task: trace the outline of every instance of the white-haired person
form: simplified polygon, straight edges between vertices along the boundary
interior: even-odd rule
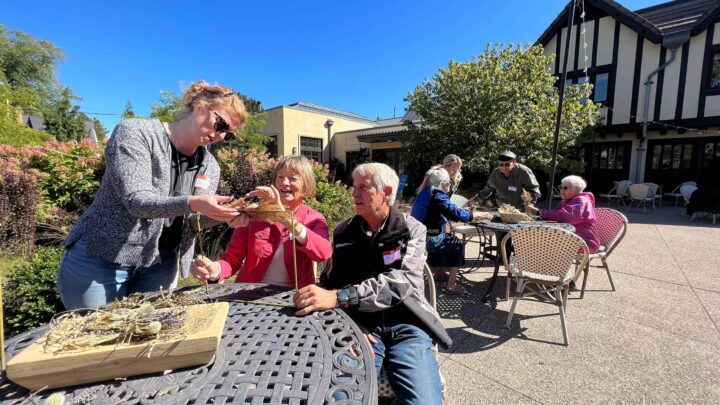
[[[596,253],[600,246],[600,242],[596,227],[595,199],[593,193],[584,191],[587,185],[584,179],[575,175],[571,175],[562,179],[560,189],[560,193],[562,200],[556,210],[541,210],[531,205],[525,208],[527,212],[533,214],[538,215],[545,219],[572,224],[575,228],[575,233],[583,239],[587,243],[590,253]]]
[[[492,214],[484,212],[473,212],[469,209],[459,207],[450,201],[449,192],[451,185],[451,180],[447,171],[441,167],[429,171],[427,186],[418,195],[413,204],[411,215],[425,225],[427,229],[426,247],[428,252],[428,263],[435,267],[435,275],[440,279],[447,277],[445,292],[454,295],[460,295],[465,293],[464,289],[457,283],[457,274],[462,263],[464,253],[463,244],[452,232],[448,231],[450,221],[468,222],[472,220],[492,219]],[[445,273],[446,269],[449,274]]]
[[[451,196],[456,192],[462,179],[461,169],[463,164],[461,158],[454,154],[448,154],[443,160],[442,164],[432,166],[426,173],[422,183],[417,189],[417,193],[419,193],[427,186],[431,172],[439,168],[443,168],[447,171],[450,178],[450,188],[447,195]]]
[[[334,233],[332,261],[321,276],[320,285],[311,285],[300,289],[293,298],[299,315],[305,315],[315,311],[338,307],[346,308],[347,313],[364,329],[366,338],[374,351],[376,372],[384,366],[388,374],[390,383],[397,397],[396,403],[441,405],[442,397],[438,364],[432,350],[434,340],[447,348],[452,343],[436,311],[427,301],[424,293],[423,270],[426,258],[425,241],[426,228],[419,222],[393,206],[399,181],[395,171],[387,165],[379,163],[365,163],[353,170],[353,198],[356,215],[337,226]]]

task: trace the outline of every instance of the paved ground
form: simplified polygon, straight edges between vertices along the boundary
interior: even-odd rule
[[[492,270],[490,266],[465,275],[464,285],[474,294],[461,297],[439,295],[438,309],[454,342],[451,350],[441,351],[441,369],[447,381],[447,404],[515,403],[720,403],[720,226],[706,220],[692,222],[677,208],[665,207],[652,212],[627,213],[631,224],[625,239],[608,261],[618,290],[612,293],[605,271],[592,268],[584,300],[578,299],[579,293],[571,294],[567,313],[570,347],[563,346],[559,315],[555,306],[529,299],[519,301],[511,330],[502,329],[510,306],[505,300],[492,305],[480,303],[479,297]],[[506,284],[503,269],[494,293],[499,298]],[[466,256],[471,257],[473,253],[469,248]]]

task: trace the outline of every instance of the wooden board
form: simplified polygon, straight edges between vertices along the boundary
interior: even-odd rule
[[[58,353],[45,352],[42,344],[36,341],[10,360],[7,364],[7,375],[10,380],[31,390],[62,387],[162,371],[195,365],[206,365],[215,353],[220,341],[229,309],[229,303],[221,303],[187,306],[188,316],[194,313],[215,314],[204,318],[206,322],[193,333],[178,339],[163,341],[150,345],[146,343],[129,345],[125,344],[103,346],[81,351]]]

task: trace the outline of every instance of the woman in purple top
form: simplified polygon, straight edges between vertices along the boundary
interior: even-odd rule
[[[595,198],[591,192],[584,192],[587,183],[579,176],[571,175],[562,179],[561,183],[560,192],[562,200],[556,210],[540,210],[531,205],[526,208],[527,212],[538,215],[545,219],[572,224],[575,228],[575,233],[579,236],[587,243],[590,253],[596,253],[600,247],[600,241],[596,227]]]

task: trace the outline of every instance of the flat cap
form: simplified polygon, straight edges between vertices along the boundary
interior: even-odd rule
[[[509,151],[504,151],[500,153],[498,159],[500,161],[509,161],[515,159],[516,159],[516,156],[513,152]]]

